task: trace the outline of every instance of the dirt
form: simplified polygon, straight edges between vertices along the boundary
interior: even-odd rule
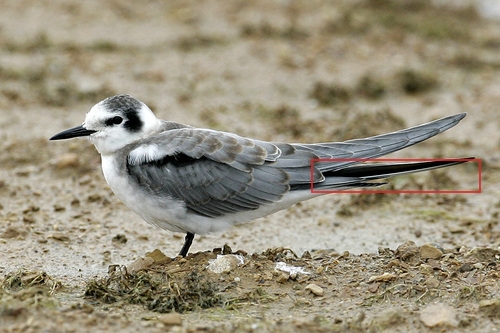
[[[129,331],[216,332],[466,331],[493,332],[500,324],[500,264],[499,188],[500,22],[479,17],[474,1],[447,2],[441,1],[222,1],[148,2],[92,1],[27,1],[3,2],[0,14],[0,331],[13,332]],[[396,130],[460,112],[469,114],[456,128],[390,157],[476,157],[482,159],[481,194],[332,195],[320,197],[217,235],[196,236],[188,258],[174,258],[182,245],[184,235],[154,229],[117,200],[102,177],[99,155],[88,141],[48,142],[48,138],[58,132],[80,124],[89,108],[104,97],[127,92],[147,103],[160,118],[267,140],[298,142],[337,141]],[[393,179],[392,189],[478,189],[479,164],[470,163],[440,171]],[[222,272],[213,273],[213,260],[222,266]]]

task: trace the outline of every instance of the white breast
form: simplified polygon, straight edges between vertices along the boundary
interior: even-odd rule
[[[297,202],[305,200],[314,196],[308,191],[299,191],[285,195],[281,200],[269,205],[264,205],[255,210],[244,211],[215,218],[210,218],[187,212],[185,205],[181,201],[170,198],[155,196],[141,188],[136,182],[131,179],[125,168],[126,161],[119,161],[116,155],[104,155],[102,158],[102,167],[105,178],[112,190],[121,201],[146,221],[160,228],[176,232],[190,232],[201,235],[214,232],[219,232],[229,228],[233,225],[250,221],[260,217],[265,216],[286,208]]]
[[[161,228],[176,232],[185,232],[187,231],[180,222],[185,218],[186,212],[184,205],[171,199],[153,196],[142,189],[133,181],[125,170],[125,161],[118,161],[116,157],[112,155],[102,155],[102,168],[105,179],[116,196],[127,206],[149,223]],[[119,164],[123,162],[123,166]]]

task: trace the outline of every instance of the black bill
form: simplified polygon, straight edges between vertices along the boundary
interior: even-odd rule
[[[88,136],[96,132],[96,131],[92,130],[88,130],[81,125],[70,129],[68,129],[57,134],[50,138],[50,140],[59,140],[72,138],[84,136]]]

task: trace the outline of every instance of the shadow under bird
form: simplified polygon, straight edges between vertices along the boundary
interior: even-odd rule
[[[145,104],[129,95],[118,95],[107,98],[93,106],[86,116],[83,124],[56,134],[49,140],[58,140],[85,136],[89,138],[101,155],[103,173],[107,182],[118,198],[146,221],[160,228],[176,232],[186,233],[185,242],[179,254],[186,257],[195,235],[221,231],[237,224],[253,220],[287,208],[294,204],[320,195],[311,192],[311,181],[317,190],[339,190],[380,185],[375,180],[403,174],[439,168],[461,163],[461,161],[439,161],[386,164],[364,164],[359,161],[316,162],[311,171],[310,159],[329,158],[372,159],[400,150],[430,138],[454,126],[465,117],[465,113],[450,116],[411,128],[367,138],[336,142],[310,144],[269,142],[243,137],[227,132],[197,128],[169,121],[159,120]]]

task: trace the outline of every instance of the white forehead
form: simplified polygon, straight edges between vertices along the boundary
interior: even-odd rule
[[[101,101],[92,107],[86,115],[84,123],[85,125],[95,127],[104,124],[106,120],[120,113],[119,111],[115,111],[110,109]]]
[[[93,106],[86,115],[84,124],[89,128],[99,128],[104,126],[107,120],[116,116],[122,117],[126,128],[131,131],[141,131],[157,124],[158,120],[149,107],[140,101],[128,95],[118,95],[107,98]]]

